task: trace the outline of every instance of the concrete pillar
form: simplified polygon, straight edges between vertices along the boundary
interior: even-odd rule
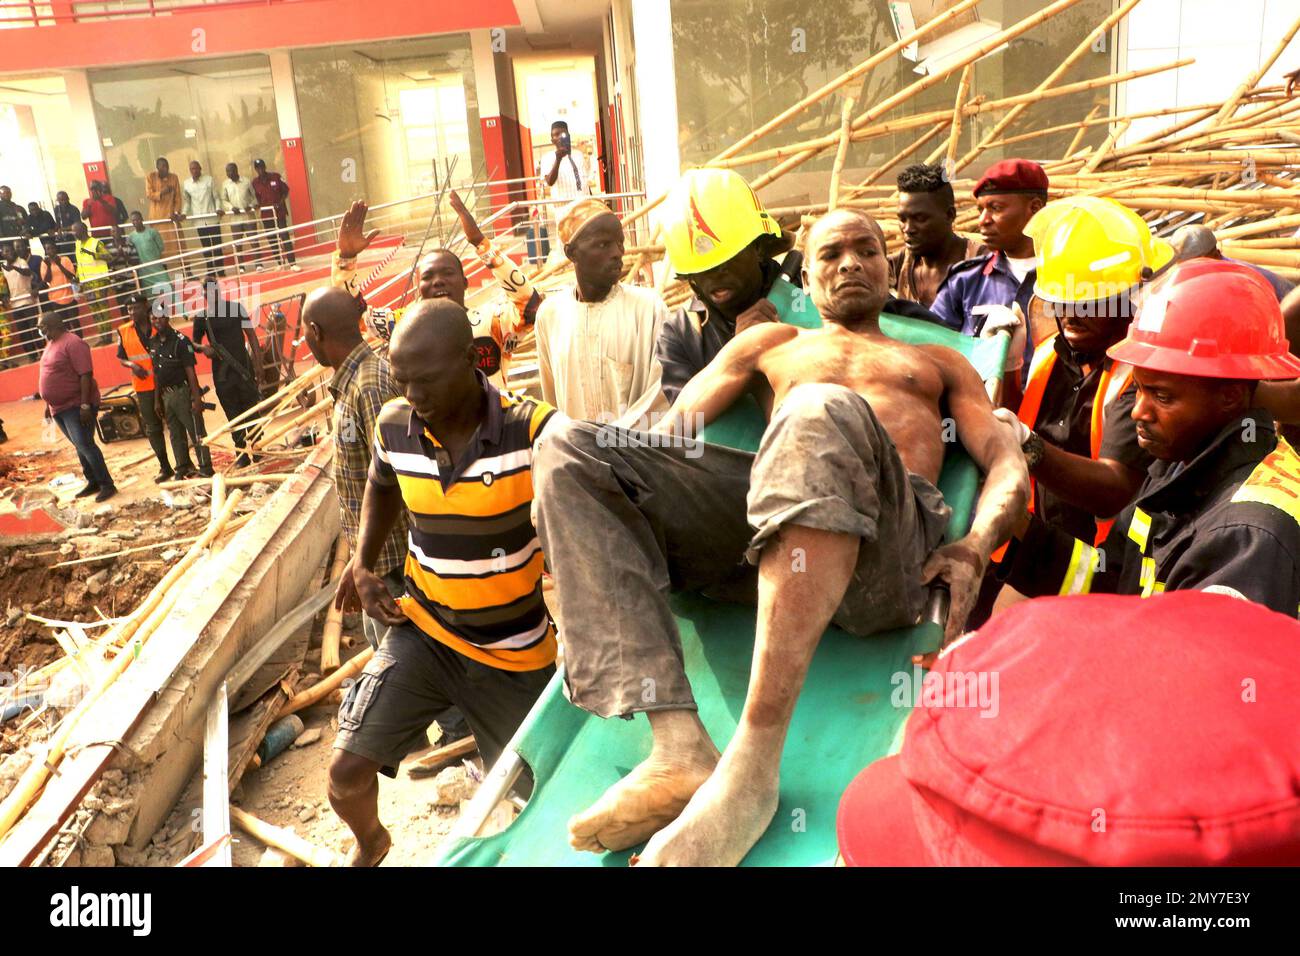
[[[513,68],[506,52],[504,32],[489,30],[475,30],[470,33],[472,59],[487,177],[492,180],[514,179],[523,176],[518,125],[513,83]],[[513,196],[523,195],[517,187],[494,186],[488,191],[492,209],[496,210],[508,203]]]
[[[635,50],[635,76],[638,94],[639,127],[643,148],[644,187],[648,198],[654,198],[674,184],[682,171],[678,144],[678,120],[670,0],[639,0],[631,5]]]
[[[102,142],[97,127],[87,72],[83,70],[71,70],[62,72],[65,82],[66,93],[70,106],[75,136],[88,190],[92,181],[107,181],[107,168]],[[74,205],[79,199],[73,198]]]
[[[311,200],[309,182],[290,53],[282,50],[268,54],[284,166],[282,175],[290,190],[289,203],[293,221],[299,223],[313,220],[313,206]],[[309,237],[295,232],[295,242]],[[241,169],[241,175],[253,175],[251,168],[246,173]],[[340,213],[345,210],[331,210],[326,213]]]

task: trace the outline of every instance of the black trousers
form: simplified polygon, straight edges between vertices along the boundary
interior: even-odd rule
[[[222,256],[219,249],[214,248],[221,243],[221,229],[219,224],[197,226],[198,239],[203,249],[203,255],[206,262],[206,269],[210,273],[219,271],[222,266]]]
[[[214,384],[218,399],[228,420],[233,419],[255,405],[260,399],[256,388],[251,381],[246,381],[238,373],[222,367],[214,377]],[[233,442],[241,451],[246,448],[246,428],[237,428],[232,431]]]

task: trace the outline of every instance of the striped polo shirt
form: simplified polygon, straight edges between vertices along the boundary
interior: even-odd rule
[[[531,671],[553,664],[556,653],[555,629],[542,598],[543,551],[531,521],[533,447],[556,409],[542,402],[496,389],[478,372],[487,400],[487,414],[460,461],[454,463],[404,397],[387,402],[378,416],[369,479],[382,486],[398,485],[409,515],[408,549],[404,569],[406,596],[397,600],[403,612],[424,633],[474,660],[509,671]]]

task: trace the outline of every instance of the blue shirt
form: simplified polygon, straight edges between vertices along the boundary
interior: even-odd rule
[[[958,263],[949,269],[930,308],[947,327],[967,335],[978,336],[987,316],[971,312],[974,307],[988,304],[1008,306],[1018,303],[1026,318],[1030,313],[1029,303],[1032,295],[1037,271],[1031,268],[1022,283],[1016,279],[1004,253],[997,251]],[[1032,337],[1027,335],[1024,368],[1028,368],[1033,352]]]

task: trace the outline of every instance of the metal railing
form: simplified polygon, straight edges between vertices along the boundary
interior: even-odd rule
[[[264,302],[284,295],[294,278],[267,265],[289,268],[290,255],[301,269],[328,270],[342,212],[305,222],[247,230],[228,227],[275,222],[268,206],[258,216],[235,220],[231,214],[189,217],[179,222],[152,220],[145,225],[171,232],[176,251],[150,262],[118,266],[74,286],[62,281],[46,292],[47,303],[11,303],[7,316],[0,316],[0,368],[37,361],[44,346],[37,325],[41,313],[52,308],[62,313],[68,326],[94,347],[115,342],[115,327],[126,320],[125,297],[136,291],[169,293],[175,317],[196,315],[206,305],[201,280],[206,273],[224,270],[235,282],[235,289],[224,288],[226,298],[240,302],[252,317]],[[459,219],[443,199],[445,191],[377,204],[369,208],[365,229],[381,231],[376,246],[396,241],[402,267],[369,293],[374,301],[387,294],[397,306],[415,296],[414,266],[422,250],[447,246],[461,258],[471,283],[491,277],[459,229]],[[550,255],[563,255],[553,231],[553,209],[569,200],[514,200],[491,212],[492,193],[537,180],[528,178],[455,184],[485,236],[490,237],[502,253],[538,266]],[[645,196],[641,191],[599,195],[620,213]],[[203,245],[198,230],[215,222],[224,230],[220,242]],[[123,254],[117,239],[127,227],[109,230],[113,247]],[[73,256],[62,255],[62,262],[75,274]],[[633,225],[633,232],[647,228],[643,220]]]

